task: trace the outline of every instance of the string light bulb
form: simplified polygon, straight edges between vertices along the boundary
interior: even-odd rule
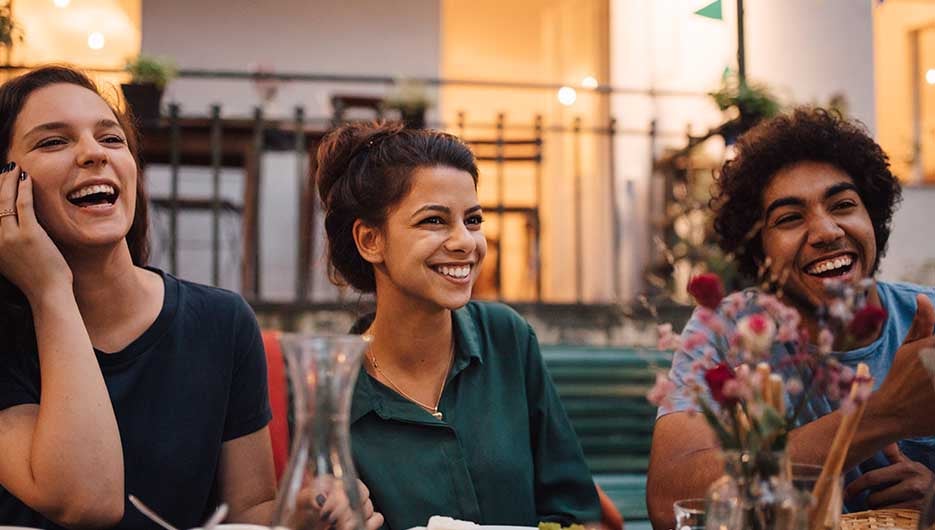
[[[590,89],[594,89],[598,87],[599,83],[595,77],[591,76],[587,76],[582,79],[581,83],[582,87]]]
[[[91,32],[88,36],[87,43],[88,47],[93,50],[99,50],[103,48],[105,44],[105,39],[104,35],[100,32]]]
[[[563,86],[557,91],[557,96],[559,103],[565,106],[570,106],[574,104],[577,98],[577,93],[575,89],[571,87],[567,86]]]

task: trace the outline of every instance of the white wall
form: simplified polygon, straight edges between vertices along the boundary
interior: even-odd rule
[[[932,240],[932,233],[927,228],[932,224],[932,208],[935,203],[935,188],[928,186],[903,188],[903,202],[895,214],[893,221],[893,229],[889,242],[887,254],[882,263],[880,277],[887,280],[898,281],[908,281],[930,285],[935,285],[935,245]]]
[[[799,104],[827,104],[831,95],[839,92],[846,95],[851,115],[865,124],[871,132],[875,131],[874,69],[872,0],[783,0],[779,2],[768,0],[748,0],[745,4],[747,63],[749,77],[775,87],[782,96]],[[727,21],[733,27],[735,17]]]
[[[181,68],[249,71],[259,66],[276,71],[397,76],[437,76],[439,69],[439,6],[436,0],[350,0],[338,2],[326,0],[148,0],[143,3],[142,22],[142,49],[144,53],[174,57]],[[184,104],[184,109],[198,112],[217,101],[224,101],[227,113],[245,113],[260,100],[251,82],[242,81],[177,80],[169,88],[169,94]],[[272,110],[288,113],[297,102],[305,103],[310,115],[331,113],[326,95],[337,87],[295,82],[282,86]],[[358,92],[382,92],[382,87],[361,85],[348,87]]]
[[[439,67],[439,6],[436,0],[350,0],[338,2],[326,0],[144,0],[142,11],[142,53],[172,57],[180,68],[248,71],[261,66],[269,71],[359,75],[438,77]],[[291,299],[294,293],[297,162],[289,153],[269,153],[262,162],[263,186],[261,193],[262,287],[265,298]],[[246,116],[261,100],[253,82],[179,79],[169,85],[165,99],[180,102],[183,114],[205,115],[213,102],[223,103],[224,116]],[[281,86],[275,99],[265,109],[272,118],[290,116],[296,104],[303,104],[309,117],[331,116],[329,97],[332,92],[383,93],[385,86],[321,84],[293,82]],[[180,275],[196,281],[210,282],[210,220],[205,215],[185,214],[180,221]],[[239,288],[239,256],[230,250],[239,248],[239,225],[226,216],[222,224],[222,287]],[[189,196],[207,196],[210,189],[210,173],[202,169],[186,168],[181,172],[181,192]],[[149,167],[147,173],[153,196],[168,193],[168,168]],[[224,171],[224,196],[240,202],[242,172]],[[164,235],[167,219],[156,214],[154,236]],[[323,276],[313,279],[321,295],[326,297],[327,282]],[[167,266],[167,259],[156,262],[156,266]]]
[[[736,2],[723,1],[724,21],[713,20],[692,14],[711,0],[611,0],[611,84],[619,87],[696,92],[698,97],[651,97],[638,95],[614,95],[610,110],[623,127],[646,128],[654,118],[663,135],[653,147],[645,137],[619,138],[616,147],[616,176],[621,211],[623,242],[621,280],[626,298],[638,294],[643,284],[643,273],[650,256],[649,228],[650,224],[651,148],[657,156],[667,147],[681,147],[686,140],[678,135],[690,124],[695,135],[723,121],[720,113],[704,93],[716,89],[725,66],[736,70]],[[853,115],[873,129],[874,117],[872,16],[870,0],[748,0],[745,4],[745,25],[748,79],[770,85],[788,103],[827,103],[832,93],[844,92]]]

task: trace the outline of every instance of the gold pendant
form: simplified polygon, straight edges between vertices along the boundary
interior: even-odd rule
[[[435,410],[437,411],[431,412],[431,415],[435,417],[437,420],[441,420],[443,419],[443,415],[442,412]]]

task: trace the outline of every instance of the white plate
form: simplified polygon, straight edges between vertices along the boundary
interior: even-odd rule
[[[537,527],[521,526],[497,525],[479,525],[475,528],[486,530],[538,530]],[[408,530],[427,530],[427,527],[423,526],[417,526],[419,527],[414,527]]]
[[[220,524],[214,527],[219,530],[270,530],[270,527],[266,526],[262,526],[257,524]],[[201,526],[197,528],[193,528],[190,530],[201,530]],[[1,527],[0,530],[4,530]]]

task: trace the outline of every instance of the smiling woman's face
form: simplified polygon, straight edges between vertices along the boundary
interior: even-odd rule
[[[126,136],[110,107],[97,93],[77,85],[61,83],[39,88],[28,97],[14,124],[8,160],[16,162],[20,168],[28,172],[32,179],[37,217],[50,236],[63,250],[105,246],[119,242],[126,236],[134,218],[137,180],[137,165],[128,147]]]
[[[432,308],[456,309],[466,304],[469,300],[487,250],[487,244],[482,229],[482,215],[472,175],[464,171],[445,166],[415,169],[410,191],[390,213],[382,229],[379,257],[375,265],[378,279],[377,296],[387,296]]]
[[[814,307],[825,302],[823,282],[826,278],[854,281],[869,277],[877,259],[876,240],[872,222],[851,177],[833,165],[816,162],[801,162],[781,170],[774,175],[763,193],[762,206],[764,213],[761,241],[764,254],[768,261],[771,275],[779,280],[783,289],[795,298],[794,302],[800,305],[805,302]]]

